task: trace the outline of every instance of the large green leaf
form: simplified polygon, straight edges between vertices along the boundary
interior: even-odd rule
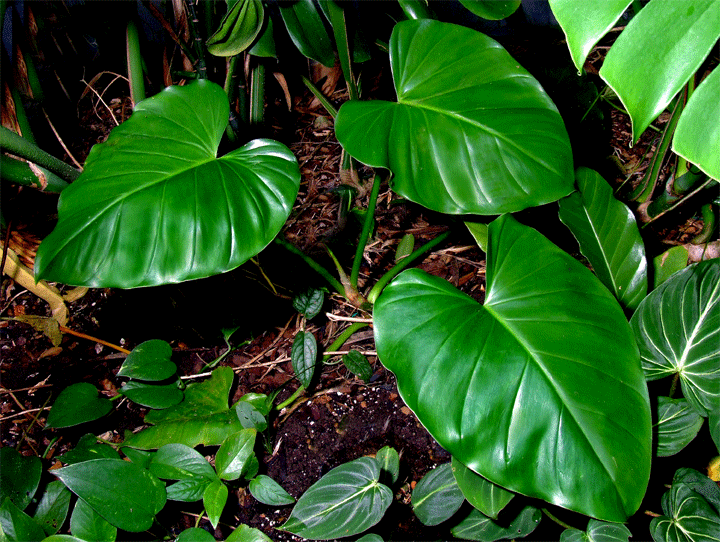
[[[651,422],[649,398],[633,336],[619,304],[591,272],[532,229],[505,215],[490,224],[487,263],[487,296],[482,306],[444,281],[418,270],[404,271],[381,295],[374,309],[375,335],[378,354],[384,365],[396,374],[402,398],[438,442],[462,463],[489,480],[512,491],[544,499],[555,504],[608,521],[623,521],[638,509],[649,478],[651,451]]]
[[[535,79],[525,70],[494,40],[471,29],[427,19],[403,21],[395,26],[390,43],[391,64],[398,101],[345,102],[336,119],[336,136],[349,153],[365,164],[392,169],[394,191],[437,212],[489,215],[518,210],[557,200],[572,191],[572,153],[567,133],[557,109]]]
[[[644,245],[633,214],[627,206],[613,197],[613,192],[609,184],[595,171],[583,167],[576,170],[576,182],[578,190],[560,201],[559,217],[569,227],[578,241],[582,252],[588,259],[599,278],[626,308],[634,310],[646,295],[648,287],[647,272],[647,262]]]
[[[496,520],[499,513],[513,498],[514,494],[510,492],[482,477],[462,464],[457,458],[453,457],[451,463],[454,476],[465,498],[477,509],[484,515]]]
[[[599,2],[592,2],[573,0],[548,0],[554,15],[564,31],[573,61],[578,70],[582,70],[586,57],[597,43],[615,24],[633,0],[603,0]]]
[[[291,515],[281,529],[305,538],[324,540],[354,535],[362,532],[374,525],[381,519],[392,501],[392,492],[388,487],[378,482],[381,472],[379,464],[374,458],[364,457],[334,468],[308,489],[299,499]]]
[[[720,69],[715,69],[700,85],[692,95],[678,123],[672,146],[673,151],[695,164],[710,177],[720,181],[720,152],[716,152],[720,147],[720,122],[716,122],[720,117]]]
[[[717,345],[720,335],[720,260],[714,259],[697,263],[675,274],[650,294],[640,305],[630,321],[640,349],[643,367],[647,380],[653,380],[678,374],[684,396],[702,416],[720,410],[720,350]]]
[[[234,410],[228,407],[228,396],[234,377],[233,371],[228,367],[222,367],[213,371],[211,378],[207,381],[189,385],[185,391],[184,400],[179,404],[163,410],[150,411],[145,417],[145,423],[156,424],[133,435],[125,441],[125,445],[136,448],[147,449],[159,448],[165,444],[176,443],[184,444],[192,448],[199,444],[210,445],[219,445],[230,435],[244,429]]]
[[[510,524],[500,524],[494,520],[484,515],[480,511],[473,509],[468,516],[451,530],[454,536],[462,539],[492,542],[497,540],[514,539],[525,537],[533,531],[539,524],[542,518],[541,510],[531,506],[526,506]]]
[[[83,540],[97,542],[115,542],[117,535],[117,528],[109,523],[82,499],[77,499],[70,520],[70,531],[76,537]]]
[[[652,120],[662,112],[682,87],[698,70],[720,36],[720,2],[716,0],[692,0],[674,1],[650,0],[630,22],[617,39],[605,59],[599,74],[617,94],[631,115],[633,127],[633,140],[636,141]],[[629,4],[630,0],[604,0],[596,3],[583,0],[551,0],[550,5],[567,36],[571,54],[576,65],[580,70],[587,55],[601,37],[612,27]],[[717,83],[712,83],[689,116],[680,144],[681,154],[693,156],[691,160],[712,176],[718,179],[718,157],[716,151],[718,139],[717,115],[709,114],[717,109]]]
[[[229,105],[221,86],[204,80],[183,87],[173,86],[138,104],[131,118],[113,130],[106,143],[93,147],[80,178],[63,192],[58,207],[59,221],[55,229],[41,244],[36,259],[36,276],[68,284],[127,288],[176,282],[208,276],[233,269],[263,249],[280,230],[290,212],[299,187],[300,176],[296,159],[284,145],[270,140],[256,140],[217,159],[218,145],[228,121]]]
[[[146,531],[152,524],[156,515],[163,507],[166,501],[165,485],[149,472],[133,463],[117,459],[97,459],[54,470],[53,474],[108,522],[118,528],[132,532]]]

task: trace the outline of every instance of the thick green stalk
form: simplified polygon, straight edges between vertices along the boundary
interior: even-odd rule
[[[365,248],[372,229],[377,199],[382,181],[381,175],[375,175],[368,205],[366,212],[362,230],[358,243],[355,256],[353,262],[350,279],[350,283],[355,290],[357,290],[358,284],[359,273]]]
[[[240,127],[246,125],[248,121],[247,100],[247,95],[245,85],[245,79],[242,75],[242,71],[244,55],[236,55],[231,58],[225,83],[225,89],[230,105],[230,112],[229,125],[226,132],[231,142],[237,141],[238,137],[237,133]]]
[[[186,4],[188,8],[190,15],[188,18],[188,24],[197,60],[197,65],[198,77],[201,79],[207,79],[207,69],[205,61],[203,40],[198,27],[199,25],[199,20],[195,8],[196,0],[186,0]]]
[[[352,72],[352,55],[350,39],[348,35],[345,10],[333,1],[325,3],[328,10],[336,44],[341,67],[346,83],[350,100],[355,100],[359,99],[358,88]]]
[[[422,0],[398,0],[398,3],[408,19],[434,19],[429,9],[426,1]]]
[[[274,241],[278,244],[286,249],[290,252],[302,258],[308,266],[319,274],[341,295],[345,296],[345,289],[341,283],[321,265],[283,238],[282,235],[278,235]]]
[[[19,128],[23,138],[33,143],[37,143],[33,135],[27,115],[19,92],[13,87],[11,91],[14,107]]]
[[[367,300],[372,304],[374,304],[387,283],[420,256],[428,252],[448,238],[451,232],[447,231],[414,251],[410,255],[403,259],[386,273],[375,285],[367,296]]]
[[[131,98],[134,105],[145,99],[145,91],[144,78],[142,66],[142,58],[140,49],[139,36],[137,26],[132,19],[127,24],[126,37],[127,67],[130,84]]]
[[[36,173],[27,163],[17,160],[5,155],[0,155],[0,174],[3,180],[15,183],[20,185],[32,187],[48,193],[58,193],[68,186],[69,184],[54,174],[47,170]]]
[[[23,158],[49,170],[68,182],[72,182],[80,175],[80,171],[74,168],[42,150],[36,145],[26,140],[17,134],[4,127],[0,127],[0,149],[9,153]]]
[[[255,125],[262,125],[264,121],[265,87],[265,67],[262,62],[258,62],[251,71],[250,109],[250,124]]]
[[[344,344],[354,333],[360,329],[369,325],[368,323],[364,322],[354,322],[343,331],[332,344],[327,347],[326,351],[333,352],[339,350]],[[323,364],[333,356],[327,355],[326,354],[323,358]]]

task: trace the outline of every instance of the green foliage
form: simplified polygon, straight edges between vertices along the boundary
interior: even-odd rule
[[[534,230],[505,215],[491,224],[487,260],[487,294],[482,306],[441,279],[413,270],[403,272],[381,295],[374,310],[376,348],[383,364],[395,373],[404,400],[439,443],[466,466],[500,486],[602,519],[623,521],[637,510],[648,483],[651,454],[650,404],[635,342],[622,310],[607,290],[589,271]],[[592,484],[579,482],[591,478]]]
[[[573,528],[567,529],[561,534],[560,542],[628,542],[631,533],[624,525],[616,523],[609,523],[592,519],[588,522],[588,526],[585,532]]]
[[[138,104],[131,118],[113,130],[107,142],[93,147],[80,178],[63,192],[60,200],[58,225],[42,243],[36,259],[36,276],[75,285],[133,287],[177,282],[211,275],[234,269],[259,252],[275,237],[288,217],[299,188],[300,176],[296,159],[285,146],[270,140],[256,140],[217,159],[218,147],[226,126],[229,111],[227,97],[220,86],[207,81],[201,81],[182,87],[169,87],[159,94]]]
[[[109,413],[112,409],[112,403],[106,398],[98,395],[98,390],[89,383],[78,383],[65,388],[60,394],[56,400],[46,422],[46,427],[57,428],[69,427],[98,419]]]
[[[31,501],[37,490],[42,472],[42,467],[40,459],[34,456],[26,457],[21,455],[14,448],[2,447],[0,451],[0,487],[0,504],[8,499],[21,510],[25,509]]]
[[[364,457],[334,468],[308,489],[300,498],[282,529],[302,537],[317,540],[327,540],[361,533],[379,522],[392,501],[392,493],[390,489],[379,482],[381,468],[374,458]]]
[[[478,510],[485,515],[493,519],[497,519],[498,515],[513,498],[514,494],[480,476],[453,457],[451,463],[453,474],[457,483],[465,498]]]
[[[337,137],[347,152],[366,164],[390,169],[393,174],[392,187],[395,192],[430,209],[444,213],[489,215],[515,211],[556,200],[572,191],[572,157],[569,139],[558,111],[535,79],[526,71],[495,41],[471,29],[429,20],[402,21],[395,26],[390,43],[390,59],[398,99],[396,103],[377,100],[367,102],[349,101],[340,108],[335,127]]]
[[[310,387],[317,363],[317,343],[315,337],[311,332],[303,331],[299,331],[296,335],[291,348],[291,359],[294,373],[302,385],[306,388]]]
[[[342,361],[349,371],[361,378],[365,383],[369,382],[373,374],[372,368],[367,358],[359,352],[355,350],[352,350],[342,356]]]
[[[261,0],[231,0],[228,4],[228,10],[217,31],[207,41],[208,52],[217,56],[231,57],[238,54],[246,49],[251,45],[262,29],[264,16],[264,9]]]
[[[258,475],[249,482],[249,489],[254,498],[265,504],[273,506],[281,506],[295,503],[295,499],[276,482],[268,476],[264,475]]]
[[[309,320],[318,315],[322,308],[324,301],[325,292],[323,290],[314,288],[303,291],[293,298],[293,306],[295,310]]]
[[[454,536],[467,540],[475,540],[485,542],[493,542],[497,540],[522,538],[530,534],[538,525],[542,517],[540,510],[531,506],[526,506],[509,524],[503,525],[484,515],[475,508],[457,525],[451,531]]]
[[[412,493],[412,504],[414,513],[423,524],[430,526],[438,525],[451,517],[460,507],[464,501],[464,496],[454,477],[450,463],[446,463],[432,470],[419,481]]]

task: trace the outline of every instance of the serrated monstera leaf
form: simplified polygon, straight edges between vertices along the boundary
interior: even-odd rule
[[[577,169],[576,175],[577,191],[559,201],[559,217],[570,229],[580,244],[581,251],[588,259],[599,278],[626,308],[634,310],[646,295],[648,287],[647,272],[647,262],[644,245],[632,211],[620,201],[613,197],[612,187],[596,172],[585,167]]]
[[[617,94],[632,117],[633,141],[637,140],[650,123],[665,109],[673,98],[702,65],[720,36],[720,3],[716,0],[693,0],[673,1],[651,0],[637,13],[618,37],[606,56],[599,74]],[[703,91],[694,96],[681,117],[673,149],[716,179],[720,179],[720,160],[716,151],[720,139],[717,118],[718,102],[717,98],[720,87],[720,76],[715,69]],[[581,70],[588,54],[601,38],[613,27],[630,4],[632,0],[605,0],[597,2],[582,0],[549,0],[552,11],[566,34],[569,48],[576,67]]]
[[[656,289],[641,303],[631,319],[631,324],[639,346],[646,380],[653,380],[678,374],[684,397],[703,417],[720,409],[720,350],[717,345],[720,338],[720,259],[714,259],[697,263],[675,274]]]
[[[199,81],[183,87],[173,86],[138,104],[130,119],[113,130],[107,142],[93,147],[81,176],[62,193],[58,206],[59,220],[55,229],[40,245],[35,264],[36,277],[75,285],[128,288],[178,282],[212,275],[233,269],[262,250],[277,234],[286,220],[298,191],[300,176],[296,159],[284,145],[270,140],[256,140],[221,157],[217,157],[219,143],[228,121],[229,105],[222,87],[207,81]]]
[[[430,209],[444,213],[490,215],[519,210],[557,200],[572,191],[572,157],[569,139],[562,120],[555,106],[536,80],[525,70],[494,40],[473,30],[447,23],[425,19],[404,21],[395,26],[390,43],[390,56],[397,101],[346,102],[340,109],[335,125],[337,138],[351,155],[368,165],[387,168],[393,172],[392,188],[399,194]]]
[[[651,420],[649,399],[634,339],[620,305],[592,273],[537,232],[506,215],[490,223],[487,259],[487,293],[484,306],[443,280],[415,269],[404,272],[383,291],[374,308],[375,336],[379,358],[396,376],[402,398],[441,445],[470,469],[502,487],[607,521],[623,521],[638,509],[648,483],[651,454]]]

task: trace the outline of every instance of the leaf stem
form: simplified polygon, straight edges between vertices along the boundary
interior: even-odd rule
[[[331,352],[337,351],[355,332],[369,325],[365,322],[354,322],[343,331],[331,345],[327,347],[326,351]],[[323,355],[323,363],[330,359],[331,355]]]
[[[563,527],[567,529],[575,529],[575,528],[559,519],[547,510],[547,508],[542,508],[541,511],[550,519],[554,522]]]
[[[49,170],[68,182],[72,182],[79,177],[80,171],[42,150],[38,146],[5,127],[0,127],[0,148],[9,153],[25,159]]]
[[[376,174],[374,178],[371,192],[364,220],[361,234],[358,243],[355,256],[353,262],[350,279],[350,283],[357,291],[359,274],[363,256],[373,224],[376,204],[382,180],[380,176]]]
[[[373,287],[367,297],[367,300],[372,304],[374,304],[387,283],[420,256],[428,252],[448,238],[451,232],[447,231],[419,248],[403,259],[386,273]]]
[[[86,334],[72,330],[72,329],[63,326],[59,326],[59,330],[64,333],[72,334],[72,335],[92,341],[96,342],[100,344],[104,345],[129,355],[131,351],[121,347]]]
[[[318,100],[321,104],[332,117],[335,118],[337,117],[338,111],[312,82],[312,81],[303,75],[301,77],[304,84]]]
[[[341,295],[345,296],[345,290],[342,284],[322,266],[309,256],[305,254],[299,249],[282,237],[282,235],[278,235],[274,241],[287,250],[303,259],[307,265],[319,274]]]

